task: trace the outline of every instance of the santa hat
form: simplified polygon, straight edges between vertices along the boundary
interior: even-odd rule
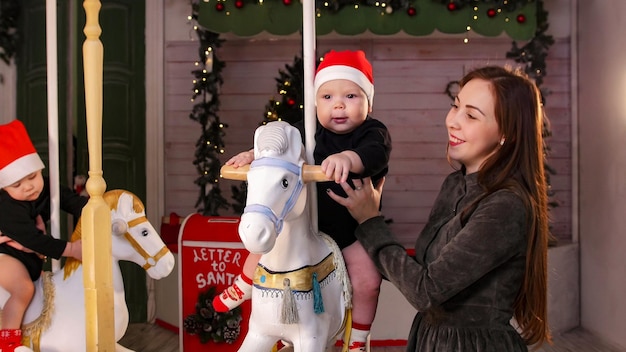
[[[324,56],[323,60],[318,67],[314,80],[315,94],[323,83],[333,80],[342,79],[350,80],[359,86],[365,93],[367,97],[370,108],[373,104],[374,88],[373,81],[372,66],[366,58],[364,52],[360,50],[356,51],[336,51],[332,50]]]
[[[26,176],[36,171],[43,169],[44,165],[32,143],[24,126],[19,120],[15,120],[7,124],[0,125],[0,189],[4,188],[20,180]]]

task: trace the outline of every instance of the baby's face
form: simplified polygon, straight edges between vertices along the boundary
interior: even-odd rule
[[[41,193],[43,189],[43,178],[41,170],[39,170],[28,175],[13,184],[6,187],[3,189],[14,199],[20,201],[33,201],[37,199]]]
[[[357,84],[349,80],[341,79],[327,81],[319,87],[316,96],[316,107],[317,117],[321,125],[325,128],[337,134],[345,134],[351,132],[363,123],[371,110],[369,106],[366,94]]]

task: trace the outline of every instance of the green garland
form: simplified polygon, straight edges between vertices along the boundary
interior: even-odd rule
[[[212,286],[207,289],[199,293],[197,302],[195,308],[195,313],[189,315],[184,319],[183,324],[184,331],[188,334],[198,336],[202,344],[206,344],[210,341],[217,343],[225,343],[232,344],[239,337],[241,330],[242,312],[240,306],[226,313],[219,313],[215,311],[212,304],[213,300],[216,295],[216,287]]]
[[[200,43],[198,69],[191,72],[195,76],[192,101],[200,100],[193,107],[189,117],[200,124],[202,132],[196,143],[195,158],[193,162],[199,175],[194,182],[200,187],[200,193],[195,206],[199,207],[198,212],[206,216],[219,216],[219,209],[228,209],[229,204],[222,195],[219,185],[221,163],[218,157],[224,153],[224,129],[229,126],[222,122],[218,114],[220,103],[219,98],[220,88],[223,83],[222,72],[225,66],[224,62],[218,58],[216,51],[221,45],[224,40],[219,38],[219,34],[207,30],[199,26],[194,26]],[[198,3],[192,3],[192,18],[197,20],[198,12]]]
[[[517,42],[513,40],[512,49],[506,55],[506,57],[514,60],[515,62],[524,64],[525,68],[525,73],[530,77],[534,79],[536,84],[540,89],[543,82],[543,78],[546,74],[546,60],[548,52],[550,46],[554,44],[554,38],[550,35],[546,34],[549,26],[548,19],[548,13],[543,6],[543,0],[537,0],[537,28],[534,36],[529,42],[519,48]],[[545,95],[549,93],[542,90],[542,99],[545,105]]]

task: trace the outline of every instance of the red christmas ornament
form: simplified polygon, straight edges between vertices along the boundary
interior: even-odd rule
[[[235,7],[239,9],[243,8],[244,4],[245,3],[241,0],[236,0],[235,3]]]
[[[517,19],[517,22],[522,24],[526,22],[526,18],[524,14],[519,14],[516,19]]]
[[[457,5],[454,2],[450,2],[449,4],[448,2],[447,9],[450,11],[454,11],[457,9]]]
[[[487,10],[487,16],[491,18],[495,17],[497,15],[497,11],[495,9],[491,8]]]
[[[288,6],[292,4],[292,0],[283,0],[283,4],[286,6]]]
[[[407,10],[407,14],[410,16],[415,16],[417,14],[417,10],[413,7],[409,7]]]
[[[222,12],[225,8],[224,4],[222,2],[218,2],[215,7],[217,11]]]
[[[295,105],[296,101],[292,98],[289,98],[287,103],[289,103],[287,104],[291,106]]]

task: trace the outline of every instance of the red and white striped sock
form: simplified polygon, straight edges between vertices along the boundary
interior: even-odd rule
[[[350,337],[349,347],[349,351],[365,352],[370,350],[367,345],[367,340],[370,333],[371,324],[361,324],[353,322]]]
[[[220,295],[216,296],[213,301],[213,308],[218,312],[227,312],[235,308],[241,304],[246,300],[251,298],[252,290],[252,280],[242,273],[243,274],[238,275],[233,284],[224,290]]]

